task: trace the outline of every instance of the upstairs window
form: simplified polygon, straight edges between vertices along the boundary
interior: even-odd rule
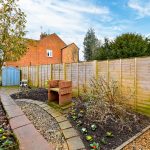
[[[47,50],[47,57],[52,57],[52,50]]]

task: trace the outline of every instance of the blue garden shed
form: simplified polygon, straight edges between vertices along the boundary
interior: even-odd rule
[[[18,68],[12,67],[6,67],[2,68],[2,86],[15,86],[20,84],[20,70]]]

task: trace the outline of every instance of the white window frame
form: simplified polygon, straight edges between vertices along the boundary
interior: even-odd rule
[[[47,57],[53,57],[53,51],[49,49],[47,49]]]

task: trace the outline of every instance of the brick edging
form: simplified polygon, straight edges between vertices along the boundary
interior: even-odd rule
[[[149,126],[145,128],[141,131],[129,139],[130,140],[125,141],[125,142],[115,149],[116,150],[121,150],[126,146],[131,143],[137,138],[142,135],[147,131],[150,129],[150,124]]]
[[[40,102],[35,100],[25,99],[21,99],[16,101],[21,101],[29,103],[32,103],[37,105],[43,109],[49,114],[56,120],[67,143],[66,144],[66,149],[73,150],[84,150],[85,148],[85,147],[79,135],[77,130],[75,130],[65,116],[61,113],[50,106],[44,103],[45,102]]]
[[[55,148],[55,146],[48,143],[44,138],[36,129],[26,116],[24,114],[17,104],[11,98],[11,97],[5,94],[1,94],[0,96],[0,100],[3,106],[10,124],[12,130],[16,137],[19,144],[19,149],[22,150],[54,150]]]

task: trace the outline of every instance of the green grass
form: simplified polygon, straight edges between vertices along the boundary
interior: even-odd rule
[[[19,88],[19,86],[0,86],[0,88],[12,89],[13,88]]]

